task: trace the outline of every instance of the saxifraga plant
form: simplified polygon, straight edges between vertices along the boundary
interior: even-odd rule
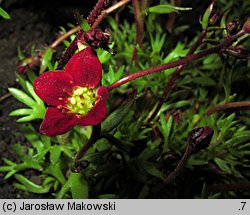
[[[29,149],[19,143],[13,146],[19,163],[4,158],[5,166],[0,167],[0,171],[6,172],[5,179],[15,177],[15,187],[26,191],[40,194],[51,193],[58,198],[203,198],[249,196],[249,158],[250,136],[248,114],[249,105],[247,92],[238,96],[233,90],[233,85],[243,80],[249,81],[249,77],[246,73],[248,66],[249,53],[247,49],[249,43],[250,23],[249,17],[242,26],[239,21],[230,20],[230,14],[228,10],[221,14],[213,0],[200,19],[202,30],[191,40],[185,36],[189,26],[179,26],[174,14],[181,12],[180,16],[193,9],[170,4],[163,1],[157,5],[147,0],[139,1],[133,0],[131,9],[136,23],[130,23],[125,20],[122,24],[109,15],[107,19],[110,29],[108,33],[102,31],[98,25],[111,12],[130,2],[129,0],[123,0],[111,6],[108,1],[99,0],[86,19],[78,16],[79,25],[59,38],[45,51],[40,51],[27,58],[19,51],[20,58],[18,79],[22,89],[10,88],[10,93],[17,99],[29,107],[12,111],[11,116],[23,116],[17,120],[26,124],[20,126],[20,131],[31,144]],[[65,52],[57,62],[53,62],[53,51],[62,40],[67,47]],[[33,170],[41,182],[36,183],[24,175],[25,170]],[[44,119],[39,132],[33,127],[32,120]],[[168,14],[168,32],[164,29],[161,19]],[[69,41],[65,40],[71,35],[77,32],[76,36]],[[39,75],[34,70],[34,64],[39,66]],[[174,37],[181,34],[179,41]],[[172,26],[176,21],[177,27]],[[223,5],[224,1],[217,1]]]

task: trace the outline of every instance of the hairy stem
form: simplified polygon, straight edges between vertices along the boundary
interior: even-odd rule
[[[131,1],[132,0],[122,0],[117,3],[111,6],[102,12],[101,15],[99,15],[95,22],[92,26],[92,28],[97,27],[104,18],[110,13],[111,13]],[[53,49],[57,46],[62,42],[73,34],[77,32],[82,28],[78,25],[70,30],[64,34],[63,34],[56,39],[49,47]]]
[[[207,190],[210,192],[223,192],[232,191],[236,191],[243,190],[241,191],[250,190],[250,183],[248,182],[242,182],[242,183],[226,184],[218,184],[210,186],[209,186]]]
[[[143,28],[141,20],[141,13],[139,8],[139,4],[138,0],[132,0],[132,2],[134,10],[134,14],[136,26],[136,37],[135,46],[132,59],[132,62],[135,62],[136,61],[138,56],[137,54],[137,50],[136,45],[138,44],[140,47],[142,44],[142,36]]]
[[[83,31],[81,28],[78,32],[77,36],[75,38],[70,44],[69,46],[66,50],[63,55],[60,59],[58,65],[57,70],[62,70],[63,68],[72,56],[77,49],[78,46],[77,45],[78,41],[83,37]]]
[[[90,26],[92,26],[98,17],[101,13],[107,6],[109,4],[109,0],[99,0],[93,9],[90,13],[86,20]]]
[[[83,157],[86,152],[100,137],[101,128],[100,124],[93,126],[93,128],[91,136],[87,143],[84,145],[82,147],[77,154],[74,161],[75,164],[79,162],[82,157]]]
[[[138,78],[155,73],[164,70],[176,67],[181,65],[185,65],[193,61],[204,57],[211,54],[220,52],[222,48],[226,47],[234,41],[245,33],[244,31],[240,31],[235,35],[225,38],[225,40],[221,43],[215,47],[207,49],[196,54],[189,55],[182,59],[165,64],[154,66],[148,69],[143,70],[139,72],[129,75],[113,83],[109,86],[107,88],[109,91],[114,89],[120,86]]]
[[[227,103],[220,105],[214,107],[209,110],[206,114],[208,116],[212,114],[220,111],[229,109],[244,110],[249,110],[250,108],[250,102],[246,101],[244,102],[235,102]]]
[[[128,2],[132,0],[122,0],[117,3],[113,5],[105,10],[103,10],[99,16],[97,18],[93,24],[91,28],[93,29],[97,27],[108,14],[114,11],[128,3]]]
[[[84,33],[82,29],[80,29],[76,37],[71,43],[64,53],[60,60],[59,61],[58,65],[57,70],[62,70],[63,68],[72,56],[77,49],[78,47],[78,41],[82,40],[83,36],[83,32]],[[95,6],[93,10],[92,10],[87,18],[87,21],[90,26],[92,26],[95,21],[100,14],[101,14],[102,10],[104,10],[107,5],[108,0],[99,0]]]
[[[182,158],[178,164],[174,171],[169,174],[165,180],[164,178],[164,182],[167,184],[173,181],[181,172],[184,168],[188,160],[188,159],[192,153],[193,152],[192,148],[188,146]]]
[[[96,20],[92,26],[92,28],[96,28],[107,15],[112,12],[123,6],[132,0],[122,0],[120,1],[106,9],[107,10],[103,10]]]
[[[164,102],[166,101],[168,96],[176,81],[181,71],[184,69],[185,65],[180,65],[172,75],[167,85],[166,86],[162,96],[156,108],[153,113],[148,120],[148,123],[156,116]],[[189,56],[194,53],[196,49],[197,49],[202,42],[206,35],[207,31],[204,30],[200,35],[197,41],[196,42],[191,48],[188,53],[187,56]]]

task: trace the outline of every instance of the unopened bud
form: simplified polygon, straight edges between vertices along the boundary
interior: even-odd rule
[[[28,70],[29,69],[35,70],[38,69],[41,63],[41,58],[37,56],[33,57],[28,57],[18,63],[17,68],[17,72],[20,74],[25,74]]]
[[[232,35],[236,34],[239,30],[239,26],[240,24],[238,20],[234,20],[230,22],[226,25],[226,28],[229,34]]]
[[[213,26],[214,25],[218,22],[220,14],[219,16],[219,13],[215,13],[209,20],[209,25]]]
[[[108,45],[111,44],[110,39],[109,41],[110,34],[105,33],[101,31],[101,30],[97,28],[98,29],[92,29],[85,33],[84,34],[84,39],[87,44],[94,49],[101,48],[103,48],[105,50],[109,50]]]
[[[199,128],[197,128],[192,130],[188,135],[188,141],[190,147],[191,145],[193,152],[197,152],[208,147],[210,143],[211,139],[213,135],[213,130],[207,126]]]
[[[248,17],[248,18],[243,26],[243,28],[242,28],[244,32],[250,34],[250,17]]]

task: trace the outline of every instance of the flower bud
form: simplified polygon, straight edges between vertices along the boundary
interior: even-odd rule
[[[17,72],[20,74],[25,74],[28,70],[29,69],[35,70],[38,69],[41,63],[41,57],[39,56],[36,56],[32,57],[28,57],[18,63],[17,68]]]
[[[239,26],[240,24],[238,20],[234,20],[232,21],[228,23],[227,23],[226,27],[227,31],[230,35],[232,35],[236,34],[239,30]]]
[[[87,44],[92,48],[95,49],[99,48],[103,48],[105,50],[109,50],[108,45],[111,44],[110,39],[109,41],[110,34],[102,32],[101,30],[97,28],[98,29],[92,29],[85,33],[84,34],[84,39]]]
[[[219,13],[215,13],[209,20],[209,25],[211,26],[215,25],[218,21],[220,16]]]
[[[199,151],[208,147],[210,143],[211,139],[213,135],[213,130],[207,126],[199,128],[197,128],[192,130],[188,135],[188,142],[190,147],[192,147],[193,152],[199,152]]]
[[[248,18],[244,25],[243,26],[243,31],[246,33],[250,34],[250,17],[248,17]]]

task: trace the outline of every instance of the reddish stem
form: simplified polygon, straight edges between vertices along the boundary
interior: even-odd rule
[[[110,91],[120,86],[138,78],[155,73],[164,70],[176,67],[181,65],[185,65],[193,61],[201,58],[210,54],[216,53],[220,52],[221,49],[227,46],[233,42],[233,41],[241,36],[246,33],[244,31],[240,31],[235,35],[228,37],[220,44],[215,47],[202,51],[199,53],[187,56],[185,58],[175,61],[165,64],[154,66],[148,69],[143,70],[139,72],[129,75],[115,82],[106,88]]]
[[[242,183],[226,184],[218,184],[210,186],[209,186],[207,190],[210,192],[219,192],[236,191],[240,191],[240,190],[244,191],[246,190],[250,190],[250,183],[248,182],[242,182]]]
[[[167,176],[168,177],[164,179],[164,182],[167,184],[171,182],[181,173],[185,166],[189,158],[192,154],[193,151],[191,147],[188,146],[182,158],[173,172],[172,172]]]
[[[80,160],[86,152],[100,137],[101,128],[100,124],[96,124],[98,125],[93,126],[93,128],[91,136],[87,143],[84,145],[82,147],[77,154],[75,158],[74,163],[76,163],[80,161]]]
[[[180,65],[172,75],[167,85],[166,86],[162,96],[156,108],[153,113],[148,120],[148,123],[156,116],[164,102],[165,102],[178,77],[178,76],[183,69],[184,69],[185,65]],[[195,52],[195,51],[199,46],[202,42],[206,35],[207,31],[203,30],[201,34],[196,42],[191,48],[188,53],[187,56],[189,56]]]
[[[244,101],[246,102],[233,102],[220,105],[216,106],[209,110],[206,114],[208,116],[212,114],[223,110],[230,109],[245,110],[249,110],[250,108],[250,102]]]
[[[62,70],[63,68],[67,63],[77,49],[78,45],[77,44],[78,42],[83,36],[84,31],[81,28],[78,32],[77,36],[75,38],[70,44],[68,48],[66,50],[61,58],[60,58],[57,69],[55,70]]]
[[[63,68],[72,56],[77,49],[78,47],[78,41],[84,40],[83,39],[83,35],[84,31],[81,29],[80,28],[76,37],[71,43],[64,53],[60,60],[58,65],[57,70],[62,70]],[[92,11],[90,13],[86,20],[91,27],[93,25],[95,21],[108,4],[110,2],[107,0],[99,0]]]
[[[137,54],[137,50],[136,45],[138,44],[140,47],[142,44],[142,34],[143,28],[141,20],[141,14],[140,12],[138,0],[132,0],[132,2],[134,9],[134,14],[136,26],[136,37],[135,46],[132,59],[132,62],[135,62],[136,61],[138,56]]]
[[[90,26],[92,26],[98,17],[101,13],[107,6],[109,4],[109,0],[99,0],[93,9],[90,13],[86,20]]]

